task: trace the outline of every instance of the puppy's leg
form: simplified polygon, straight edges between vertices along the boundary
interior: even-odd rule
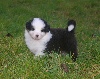
[[[41,56],[45,55],[43,52],[39,51],[38,50],[35,54],[35,56]]]
[[[75,51],[71,51],[71,56],[73,61],[75,62],[76,60],[78,55],[77,50],[73,50]]]

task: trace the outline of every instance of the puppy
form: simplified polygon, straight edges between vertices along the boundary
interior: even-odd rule
[[[56,28],[58,29],[54,28],[50,28],[50,27],[46,21],[40,18],[33,18],[33,19],[29,21],[26,23],[25,36],[25,41],[27,46],[30,50],[32,52],[36,55],[34,56],[40,56],[45,54],[45,52],[50,53],[53,51],[56,52],[60,53],[61,52],[65,52],[70,54],[68,55],[71,55],[73,61],[76,61],[77,55],[78,55],[77,50],[77,42],[75,36],[75,32],[76,22],[73,20],[69,20],[67,25],[66,29]]]

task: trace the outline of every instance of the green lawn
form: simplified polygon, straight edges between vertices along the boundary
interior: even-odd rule
[[[5,0],[1,0],[0,3],[0,79],[100,79],[100,0]],[[53,54],[47,55],[41,58],[34,58],[34,56],[28,49],[25,44],[24,39],[25,22],[35,17],[39,17],[45,19],[51,26],[56,28],[58,27],[65,28],[68,20],[73,19],[77,21],[76,35],[78,43],[78,50],[79,54],[78,58],[76,62],[72,62],[72,61],[68,55],[62,57],[62,56],[55,53]],[[68,68],[68,72],[63,72],[65,71],[61,68],[61,64],[65,64]],[[12,35],[7,35],[9,33]]]

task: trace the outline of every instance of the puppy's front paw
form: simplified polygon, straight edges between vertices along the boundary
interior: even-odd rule
[[[40,57],[46,54],[42,53],[38,53],[34,55],[36,56],[40,56]]]

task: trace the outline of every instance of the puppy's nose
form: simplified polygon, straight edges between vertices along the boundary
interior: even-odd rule
[[[36,35],[36,37],[39,37],[39,35]]]

